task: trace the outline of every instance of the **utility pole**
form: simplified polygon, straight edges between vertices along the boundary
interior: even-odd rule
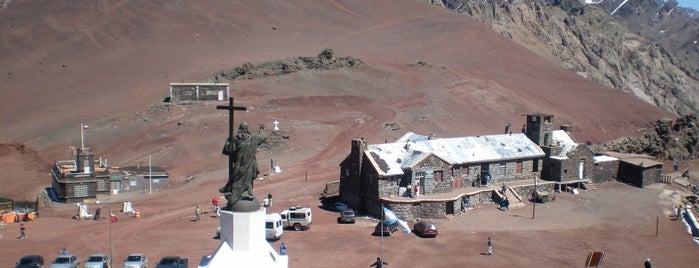
[[[149,154],[149,195],[152,194],[152,167],[151,154]]]
[[[112,216],[111,207],[109,207],[109,239],[110,257],[110,267],[111,267],[113,260],[112,241],[112,227],[111,229],[112,221]]]

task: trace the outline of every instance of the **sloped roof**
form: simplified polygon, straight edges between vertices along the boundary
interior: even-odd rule
[[[518,133],[516,134],[506,134],[437,139],[425,139],[409,140],[401,138],[399,142],[368,145],[365,153],[380,176],[402,175],[404,169],[410,169],[427,157],[433,155],[452,165],[498,161],[529,158],[537,158],[545,155],[542,149],[524,134]]]
[[[568,154],[577,148],[578,145],[566,131],[562,130],[554,130],[552,136],[552,140],[553,144],[551,145],[557,146],[562,148],[561,152],[557,155],[552,155],[551,158],[562,159],[568,159]]]

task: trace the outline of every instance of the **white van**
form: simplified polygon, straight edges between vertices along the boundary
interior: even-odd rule
[[[281,214],[277,213],[273,213],[271,214],[267,214],[265,220],[266,240],[277,240],[282,236],[284,227],[283,229]]]

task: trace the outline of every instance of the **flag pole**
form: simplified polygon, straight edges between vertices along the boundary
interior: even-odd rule
[[[84,125],[81,121],[80,127],[81,135],[81,150],[84,149],[85,146],[84,141]]]
[[[384,230],[385,212],[384,204],[382,202],[381,208],[382,206],[382,210],[381,229],[381,249],[380,254],[381,262],[383,262],[383,246]],[[390,234],[390,229],[389,232]]]
[[[151,154],[149,154],[149,195],[152,194],[152,167]]]

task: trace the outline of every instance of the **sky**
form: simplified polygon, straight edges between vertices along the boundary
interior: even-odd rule
[[[689,7],[699,11],[699,0],[676,0],[680,6],[685,7]]]

